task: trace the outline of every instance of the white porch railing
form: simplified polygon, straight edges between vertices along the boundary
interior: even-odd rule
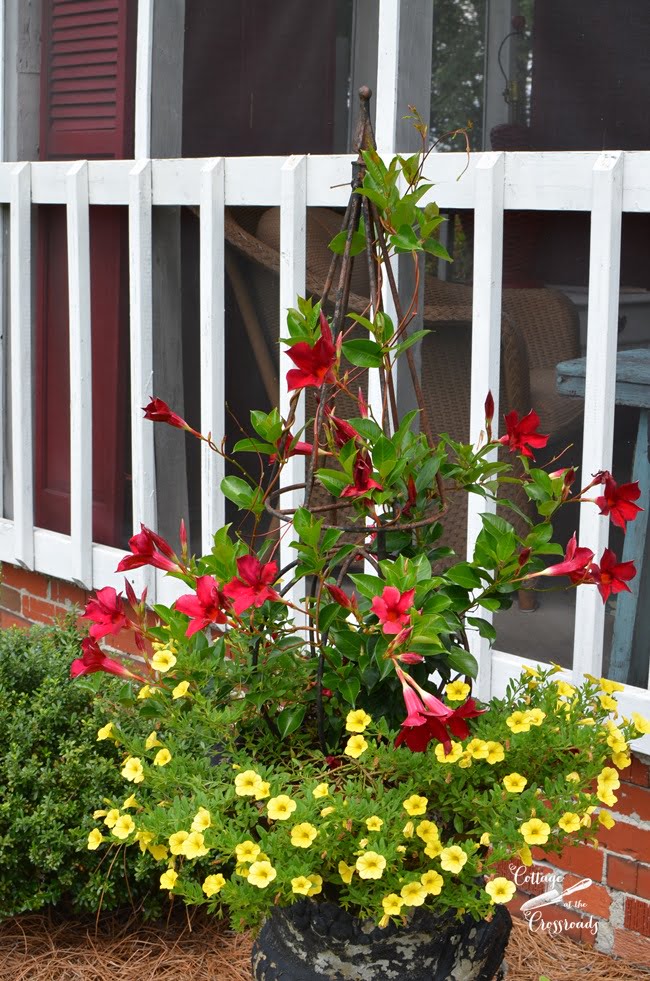
[[[144,421],[141,408],[156,391],[152,352],[152,206],[194,205],[200,207],[201,429],[221,434],[224,414],[224,271],[223,206],[277,206],[281,207],[282,253],[280,284],[281,322],[304,281],[305,209],[312,206],[339,207],[347,203],[351,156],[316,157],[0,163],[0,201],[10,208],[10,346],[0,340],[0,364],[10,350],[14,505],[13,520],[0,519],[0,559],[89,586],[122,585],[114,570],[121,552],[92,542],[90,319],[89,205],[123,205],[129,209],[132,463],[134,528],[142,522],[156,528],[156,495],[152,424]],[[483,402],[488,387],[498,393],[503,209],[591,212],[590,277],[583,475],[611,467],[614,408],[621,212],[650,212],[650,152],[475,154],[461,180],[456,180],[468,163],[463,154],[442,154],[431,157],[426,171],[436,185],[431,195],[443,209],[475,209],[472,434],[477,435],[483,421]],[[31,239],[31,204],[63,204],[67,208],[70,321],[71,409],[71,534],[66,536],[34,526],[32,334],[31,294],[34,245]],[[601,672],[605,610],[596,589],[581,589],[577,597],[574,672]],[[202,518],[206,548],[210,532],[223,518],[223,503],[219,495],[220,461],[207,451],[202,460]],[[505,652],[484,652],[480,684],[482,695],[501,691],[523,660]],[[606,544],[607,527],[593,507],[582,509],[579,538],[599,553]],[[150,598],[169,603],[174,597],[174,583],[139,569],[132,577],[138,590],[149,576]],[[629,686],[620,699],[622,711],[650,713],[650,692]],[[479,505],[470,512],[470,537],[477,531]],[[650,752],[650,736],[636,745]]]

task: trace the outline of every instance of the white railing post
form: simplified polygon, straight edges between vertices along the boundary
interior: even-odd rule
[[[86,589],[92,585],[92,505],[93,491],[92,468],[92,404],[91,303],[88,168],[87,161],[77,161],[66,174],[69,314],[70,435],[70,516],[72,559],[71,578]]]
[[[32,289],[31,214],[31,167],[29,163],[19,163],[11,173],[10,256],[11,397],[12,407],[12,454],[13,476],[14,544],[15,561],[31,569],[34,564],[34,510],[33,467],[34,461],[32,413],[32,325],[31,302]]]
[[[134,144],[134,159],[150,158],[151,149],[152,74],[153,56],[153,22],[154,0],[138,0],[136,48],[135,97]]]
[[[219,446],[225,430],[225,399],[224,268],[224,160],[218,159],[205,164],[201,174],[200,205],[200,341],[201,363],[201,431],[206,435],[210,433],[214,442]],[[211,450],[206,443],[201,443],[201,496],[202,546],[205,553],[212,549],[214,532],[225,523],[225,506],[220,487],[225,471],[223,458]]]
[[[472,325],[470,440],[476,443],[484,427],[485,420],[484,405],[488,390],[492,392],[495,404],[495,429],[499,418],[500,354],[502,291],[503,231],[505,159],[504,153],[487,153],[482,156],[476,168],[474,270]],[[489,642],[475,631],[469,633],[471,650],[479,664],[477,691],[480,699],[488,699],[492,693],[492,655]],[[472,556],[475,540],[482,527],[480,513],[495,513],[495,504],[475,495],[468,495],[468,555]],[[481,610],[479,615],[491,621],[491,613]]]
[[[585,394],[583,455],[580,474],[583,486],[597,470],[611,470],[615,406],[616,368],[624,157],[621,153],[607,153],[599,157],[593,169]],[[576,602],[573,665],[573,677],[579,681],[585,672],[600,674],[602,666],[604,619],[604,605],[596,587],[581,587],[577,589]],[[593,548],[597,563],[608,544],[609,522],[603,519],[593,504],[582,504],[580,510],[579,544]]]

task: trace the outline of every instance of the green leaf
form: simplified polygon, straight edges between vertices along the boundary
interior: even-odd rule
[[[338,694],[353,707],[359,694],[361,682],[358,676],[354,675],[350,676],[338,682]]]
[[[435,239],[429,239],[423,243],[423,249],[427,252],[439,258],[449,262],[453,261],[447,250],[440,242]]]
[[[351,574],[350,578],[353,582],[362,596],[371,599],[381,594],[386,584],[385,581],[377,577],[362,573],[357,574]]]
[[[345,486],[349,484],[347,476],[342,472],[330,469],[321,469],[317,471],[316,475],[326,490],[334,496],[338,497]]]
[[[383,363],[383,349],[378,343],[369,339],[360,338],[344,342],[342,345],[342,354],[354,365],[360,367],[380,367]]]
[[[374,466],[383,479],[385,478],[397,461],[397,455],[394,447],[389,439],[382,435],[375,444],[372,451],[372,460]]]
[[[306,705],[288,706],[280,712],[276,719],[276,723],[279,731],[282,738],[285,738],[300,727],[304,718],[306,710]]]
[[[350,256],[354,257],[364,251],[366,243],[365,238],[365,234],[360,231],[355,231],[351,236]],[[335,236],[329,243],[329,249],[336,254],[343,256],[348,235],[346,231],[342,231]]]
[[[432,332],[432,331],[425,329],[414,332],[404,341],[399,344],[393,349],[392,348],[391,352],[395,358],[414,345],[425,336]]]
[[[234,476],[230,476],[222,479],[221,484],[221,490],[225,497],[242,508],[251,509],[255,494],[255,490],[245,481],[241,478]]]
[[[233,448],[233,452],[257,452],[267,454],[272,454],[278,451],[275,446],[269,443],[249,438],[247,438],[237,442]]]
[[[328,631],[332,623],[341,612],[343,608],[336,602],[321,606],[319,613],[318,626],[322,634]]]
[[[399,228],[397,232],[389,236],[389,240],[395,251],[399,253],[417,251],[421,249],[420,241],[412,227],[406,224],[402,224]]]
[[[466,562],[453,566],[445,572],[445,576],[453,583],[467,589],[472,589],[481,587],[482,581],[477,571]]]
[[[381,211],[385,211],[388,204],[388,198],[377,190],[370,187],[366,186],[356,189],[356,193],[366,197],[371,201],[376,204]]]
[[[476,679],[478,672],[478,663],[472,654],[462,648],[454,647],[452,651],[446,652],[446,658],[447,662],[452,669],[464,675]]]
[[[496,641],[497,633],[493,625],[488,621],[482,618],[476,617],[467,617],[467,622],[471,625],[477,628],[480,636],[489,640],[493,643]]]

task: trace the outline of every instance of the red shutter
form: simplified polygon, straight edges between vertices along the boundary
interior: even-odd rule
[[[126,158],[132,154],[133,84],[136,3],[132,0],[44,0],[41,99],[41,159]],[[90,209],[92,352],[93,356],[93,540],[108,544],[120,544],[124,528],[128,357],[128,227],[125,209],[95,206]],[[68,303],[67,290],[67,243],[65,209],[60,206],[41,206],[39,213],[39,249],[37,311],[36,520],[38,525],[68,534],[70,528]]]

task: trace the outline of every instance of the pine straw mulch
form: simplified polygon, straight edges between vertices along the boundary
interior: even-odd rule
[[[20,917],[0,923],[0,981],[105,981],[109,978],[119,981],[176,981],[186,978],[196,981],[251,981],[250,960],[250,937],[230,933],[224,926],[197,917],[163,927],[105,917],[96,928],[94,921],[69,921],[49,915],[34,915]],[[591,981],[648,981],[649,974],[565,938],[530,933],[525,923],[516,919],[507,953],[508,971],[507,981],[538,981],[541,974],[553,981],[576,981],[585,977]]]

